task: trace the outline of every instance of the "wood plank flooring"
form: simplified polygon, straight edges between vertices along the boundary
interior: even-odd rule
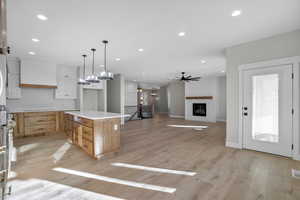
[[[67,140],[64,134],[19,139],[14,142],[18,149],[18,162],[12,169],[18,175],[10,181],[13,187],[13,194],[9,199],[13,200],[26,199],[34,199],[43,200],[52,199],[56,200],[109,199],[146,200],[248,200],[300,200],[300,180],[291,177],[291,168],[300,169],[300,162],[283,157],[253,151],[232,149],[225,147],[225,123],[204,123],[187,121],[180,119],[172,119],[161,115],[154,118],[140,121],[130,121],[121,131],[121,150],[118,154],[107,157],[101,160],[93,160],[76,146],[66,144]],[[175,193],[168,193],[150,190],[97,180],[80,176],[54,171],[56,167],[65,168],[107,177],[177,189]],[[112,166],[113,162],[176,170],[196,172],[196,176],[188,176],[162,173]],[[208,129],[197,131],[192,129],[168,127],[167,124],[186,125],[207,125]]]

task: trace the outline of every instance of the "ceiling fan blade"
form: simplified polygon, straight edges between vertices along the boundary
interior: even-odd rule
[[[191,78],[192,80],[195,79],[201,79],[201,77],[195,77]]]
[[[192,78],[192,76],[190,75],[186,77],[187,79]]]

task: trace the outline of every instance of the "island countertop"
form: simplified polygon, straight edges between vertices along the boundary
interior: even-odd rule
[[[119,113],[104,112],[98,111],[73,111],[69,112],[64,112],[71,115],[80,117],[85,118],[92,120],[108,119],[117,118],[128,117],[131,115],[123,115]]]

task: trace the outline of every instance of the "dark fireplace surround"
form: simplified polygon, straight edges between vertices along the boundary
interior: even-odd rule
[[[205,113],[207,112],[206,109],[206,103],[193,103],[193,116],[200,116],[204,117],[208,114]]]

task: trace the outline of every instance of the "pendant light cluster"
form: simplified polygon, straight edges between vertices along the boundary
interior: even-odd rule
[[[95,65],[94,61],[95,53],[96,49],[94,48],[91,49],[92,53],[92,74],[86,77],[85,70],[86,64],[85,60],[86,60],[87,55],[82,55],[83,57],[83,77],[81,78],[79,78],[78,83],[80,85],[88,85],[92,83],[99,83],[101,79],[102,80],[112,80],[114,76],[112,72],[107,71],[107,45],[108,41],[107,40],[103,40],[102,42],[104,45],[104,71],[102,71],[98,76],[95,72]]]
[[[90,85],[90,83],[85,80],[86,75],[85,74],[85,66],[86,62],[85,62],[87,55],[82,55],[83,59],[83,78],[79,78],[78,83],[80,85]]]
[[[97,77],[101,80],[112,80],[114,76],[112,72],[107,71],[107,64],[106,57],[107,57],[106,53],[107,45],[108,41],[107,40],[103,40],[102,42],[104,45],[104,71],[101,72],[99,77]]]

